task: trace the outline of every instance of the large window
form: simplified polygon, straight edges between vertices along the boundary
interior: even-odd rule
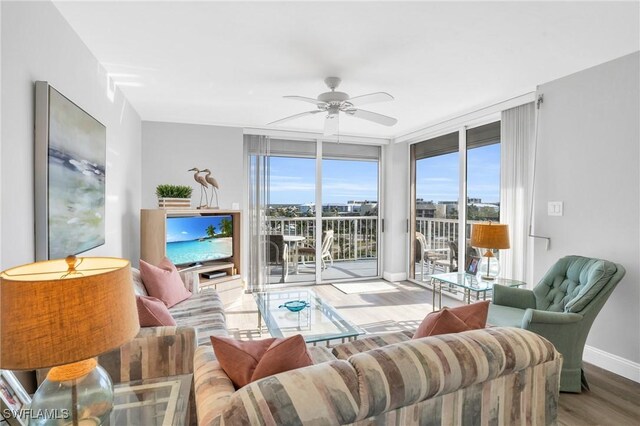
[[[338,278],[350,278],[373,277],[378,275],[378,174],[379,164],[377,160],[333,158],[329,155],[323,155],[322,166],[322,174],[323,230],[333,232],[333,249],[330,259],[325,253],[322,281],[328,281]]]
[[[472,223],[487,221],[499,221],[500,211],[499,197],[500,191],[500,122],[496,122],[469,129],[463,129],[411,145],[411,230],[412,234],[410,278],[419,281],[428,281],[431,274],[463,270],[466,258],[480,254],[468,244]]]
[[[285,284],[329,282],[379,276],[379,230],[380,223],[378,219],[380,147],[326,142],[275,140],[270,140],[270,153],[267,158],[268,170],[264,185],[267,193],[265,237],[269,250],[266,268],[269,284]]]

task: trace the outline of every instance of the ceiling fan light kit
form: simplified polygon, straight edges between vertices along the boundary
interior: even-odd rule
[[[376,92],[351,98],[347,93],[334,90],[341,84],[341,79],[337,77],[327,77],[324,81],[330,91],[322,93],[315,98],[299,96],[284,96],[284,98],[315,104],[318,110],[307,111],[300,113],[269,123],[269,125],[281,123],[298,118],[323,112],[327,114],[325,118],[324,135],[332,135],[338,132],[338,120],[340,112],[386,126],[392,126],[397,123],[397,119],[373,112],[359,109],[357,106],[370,103],[389,101],[395,99],[391,95],[385,92]]]

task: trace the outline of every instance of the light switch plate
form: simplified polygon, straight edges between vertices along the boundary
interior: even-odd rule
[[[563,202],[559,201],[549,201],[548,204],[548,216],[563,216]]]

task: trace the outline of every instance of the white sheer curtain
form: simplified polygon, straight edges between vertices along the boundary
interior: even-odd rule
[[[270,137],[254,135],[244,135],[244,142],[247,147],[249,166],[249,262],[248,290],[252,292],[265,290],[268,279],[267,258],[268,254],[265,240],[267,225],[266,213],[269,202],[269,165],[270,143]]]
[[[529,256],[529,219],[532,185],[532,177],[534,157],[535,117],[535,108],[534,103],[529,103],[502,112],[501,123],[501,174],[500,223],[509,224],[511,249],[507,250],[500,250],[501,276],[518,280],[526,281],[528,272],[531,268]]]

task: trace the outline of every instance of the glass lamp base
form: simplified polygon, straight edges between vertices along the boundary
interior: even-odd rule
[[[495,280],[499,275],[500,271],[500,267],[498,259],[494,257],[483,257],[478,268],[477,276],[484,280]]]
[[[103,368],[97,365],[87,373],[79,377],[61,381],[53,380],[51,372],[35,393],[30,407],[31,411],[31,417],[28,425],[46,426],[55,425],[65,425],[94,426],[108,423],[108,419],[113,406],[114,395],[112,382],[108,374]]]

